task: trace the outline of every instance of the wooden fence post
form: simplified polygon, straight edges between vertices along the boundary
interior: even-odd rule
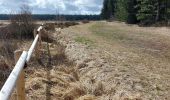
[[[21,72],[19,77],[18,78],[16,86],[17,92],[17,100],[25,100],[25,75],[24,68]],[[21,55],[23,51],[19,50],[18,50],[14,52],[15,62],[16,64]]]

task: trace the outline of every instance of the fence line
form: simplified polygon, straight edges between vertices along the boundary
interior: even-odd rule
[[[28,52],[28,55],[26,60],[28,63],[30,59],[33,52],[33,50],[34,50],[39,38],[39,35],[37,34],[34,40],[34,41],[31,46]]]
[[[41,44],[37,42],[39,41],[37,40],[41,41],[41,37],[40,33],[41,35],[41,31],[43,28],[43,26],[41,26],[34,32],[37,32],[33,34],[37,34],[35,36],[35,38],[28,52],[26,51],[20,51],[20,53],[16,51],[15,54],[16,54],[15,57],[16,64],[14,68],[10,74],[7,80],[3,86],[0,92],[0,100],[8,100],[10,97],[16,85],[17,91],[17,99],[20,100],[25,100],[25,84],[24,77],[25,79],[24,67],[29,61],[34,50],[35,49],[39,49],[35,47]]]
[[[27,53],[28,52],[24,51],[21,56],[16,65],[15,66],[15,67],[9,76],[7,80],[1,90],[0,95],[0,100],[8,100],[16,84],[18,78],[24,66],[26,61]]]

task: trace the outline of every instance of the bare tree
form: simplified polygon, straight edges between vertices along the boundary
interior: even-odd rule
[[[32,13],[31,9],[27,4],[26,6],[25,4],[21,6],[20,9],[19,13],[15,15],[12,16],[11,20],[11,24],[12,30],[13,28],[16,29],[12,31],[14,32],[14,34],[20,37],[20,39],[26,38],[30,38],[33,37],[33,30],[35,26],[34,21],[32,18]]]
[[[60,19],[60,13],[58,8],[56,11],[56,21],[57,23]]]

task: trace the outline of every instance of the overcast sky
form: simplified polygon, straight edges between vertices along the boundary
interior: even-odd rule
[[[12,12],[16,12],[18,11],[20,6],[24,4],[25,4],[29,5],[32,9],[32,12],[35,14],[56,14],[57,11],[59,11],[59,13],[66,14],[99,14],[101,10],[102,6],[102,4],[103,0],[0,0],[0,13],[3,14],[8,14]]]

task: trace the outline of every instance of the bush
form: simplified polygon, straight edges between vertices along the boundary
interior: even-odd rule
[[[83,20],[82,23],[85,24],[91,22],[88,20]]]
[[[72,26],[80,24],[79,23],[72,21],[68,22],[65,22],[65,26],[67,27]]]
[[[9,40],[12,35],[8,29],[8,27],[1,27],[0,30],[0,39],[6,39],[8,36]]]
[[[8,40],[7,41],[1,42],[0,51],[0,55],[4,57],[6,60],[7,62],[8,60],[8,65],[12,66],[14,63],[14,51],[18,48],[17,43],[18,42]]]
[[[13,32],[14,37],[18,37],[16,38],[21,39],[33,38],[33,31],[35,27],[35,25],[34,24],[30,24],[26,25],[24,23],[19,25],[20,24],[12,23],[11,23],[9,27],[9,29],[11,32],[12,34]]]
[[[70,26],[79,25],[79,23],[74,21],[70,21],[66,22],[61,22],[55,23],[55,26],[58,28],[65,28]]]
[[[2,86],[3,86],[5,81],[9,75],[11,71],[11,68],[6,64],[5,60],[1,55],[0,58],[0,74],[1,72],[0,77],[0,88],[2,88]]]
[[[29,6],[25,5],[21,6],[20,10],[21,10],[19,14],[15,15],[12,15],[11,18],[11,22],[9,26],[8,27],[9,31],[14,35],[14,37],[20,38],[22,41],[23,37],[24,39],[29,38],[33,38],[33,31],[35,27],[35,24],[32,18],[31,10],[30,10]]]
[[[46,23],[45,25],[45,29],[49,31],[55,31],[55,23]]]
[[[0,26],[3,26],[5,24],[1,23],[0,22]]]

